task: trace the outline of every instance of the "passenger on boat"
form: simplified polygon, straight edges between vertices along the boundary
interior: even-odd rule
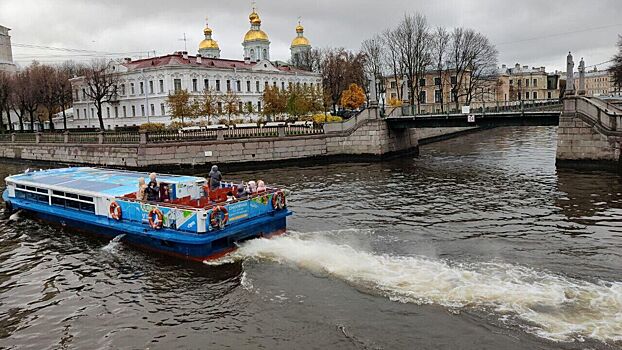
[[[248,192],[249,194],[253,194],[257,192],[257,186],[255,181],[249,181],[248,184]]]
[[[169,188],[167,184],[162,184],[160,187],[160,200],[163,202],[169,202],[170,200],[170,193]]]
[[[232,192],[228,192],[227,195],[227,202],[231,202],[236,200],[236,198]]]
[[[145,200],[145,196],[147,188],[147,186],[144,178],[139,178],[138,181],[138,190],[136,193],[136,200],[141,201]]]
[[[147,200],[150,201],[159,201],[160,197],[160,190],[156,177],[156,173],[152,173],[148,176],[150,177],[150,181],[147,187]]]
[[[220,187],[220,183],[222,180],[222,175],[220,171],[219,170],[217,165],[213,165],[210,174],[209,172],[210,189],[213,190],[217,189]]]
[[[237,188],[236,198],[241,199],[242,199],[246,198],[248,194],[243,184],[239,184]]]
[[[257,193],[266,192],[267,189],[265,185],[264,181],[260,180],[258,180],[257,187]]]

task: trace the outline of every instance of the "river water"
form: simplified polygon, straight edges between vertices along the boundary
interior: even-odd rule
[[[269,171],[228,173],[226,177],[248,180],[260,178],[291,190],[289,205],[296,214],[288,221],[288,234],[279,238],[246,242],[235,254],[208,265],[190,264],[141,252],[119,242],[109,242],[70,231],[61,232],[45,224],[21,217],[0,221],[0,347],[20,349],[68,348],[79,349],[145,348],[322,349],[609,349],[622,348],[622,184],[620,176],[605,172],[555,169],[556,127],[498,128],[423,147],[419,158],[408,157],[383,163],[347,164],[279,168]],[[28,165],[1,164],[0,176],[23,171]]]

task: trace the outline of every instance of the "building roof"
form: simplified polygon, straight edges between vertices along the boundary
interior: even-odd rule
[[[69,168],[53,169],[37,172],[32,172],[11,176],[10,179],[17,182],[76,193],[83,193],[117,196],[122,196],[136,191],[139,178],[149,179],[149,174],[140,172],[106,169],[83,167],[77,167],[75,168]],[[188,176],[157,174],[158,181],[173,184],[187,184],[205,181],[204,178]]]
[[[178,53],[168,55],[121,63],[130,70],[136,70],[170,66],[181,66],[196,67],[211,68],[250,71],[261,62],[252,62],[248,63],[244,61],[227,59],[202,57],[201,63],[197,63],[197,56],[188,56],[185,59],[182,53]],[[295,68],[290,66],[274,65],[275,68],[282,72],[291,73],[311,73],[311,72]]]

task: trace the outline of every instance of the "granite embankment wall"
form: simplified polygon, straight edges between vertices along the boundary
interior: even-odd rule
[[[622,111],[615,106],[594,98],[589,98],[576,96],[564,99],[564,110],[560,118],[558,133],[557,160],[559,165],[605,165],[610,167],[620,168],[621,154],[620,149],[622,141]]]
[[[343,123],[326,125],[323,134],[313,135],[262,137],[231,140],[221,140],[157,143],[143,142],[127,144],[118,143],[108,144],[68,143],[64,142],[46,143],[38,138],[39,142],[21,142],[14,137],[13,142],[0,142],[0,157],[21,160],[131,168],[163,168],[208,166],[213,163],[226,164],[261,162],[274,162],[313,158],[340,157],[347,159],[367,159],[388,157],[405,152],[416,152],[418,148],[416,133],[412,130],[391,130],[380,117],[377,109],[370,109]]]
[[[419,139],[429,140],[464,131],[469,128],[446,128],[414,130],[403,129],[395,130],[389,129],[385,121],[379,117],[379,110],[369,109],[344,123],[326,124],[322,134],[290,136],[278,133],[282,136],[247,138],[231,140],[224,139],[186,142],[149,142],[141,135],[141,142],[126,143],[118,142],[107,144],[100,142],[70,142],[68,138],[47,143],[45,137],[37,137],[35,141],[26,142],[14,136],[12,141],[0,141],[0,157],[9,159],[112,167],[161,169],[172,168],[207,167],[214,163],[231,165],[249,163],[294,161],[304,159],[341,158],[347,160],[359,160],[380,159],[408,152],[418,153]]]

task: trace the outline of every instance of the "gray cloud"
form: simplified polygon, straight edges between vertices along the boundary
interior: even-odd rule
[[[262,27],[270,36],[273,58],[286,60],[289,56],[289,45],[295,34],[294,29],[298,16],[302,16],[307,36],[315,47],[341,46],[355,50],[359,48],[361,41],[393,25],[403,14],[418,11],[426,15],[431,25],[449,27],[464,26],[473,28],[486,34],[499,47],[500,63],[546,66],[548,70],[562,69],[567,51],[572,50],[579,57],[585,57],[588,65],[607,61],[614,54],[617,34],[622,32],[622,2],[618,0],[567,1],[557,0],[527,0],[519,1],[481,0],[447,0],[443,1],[405,0],[383,1],[357,0],[325,0],[303,1],[279,0],[259,0],[257,6],[263,22]],[[202,36],[205,16],[209,16],[215,39],[219,41],[223,57],[240,59],[242,55],[241,41],[249,26],[250,1],[187,0],[180,2],[157,0],[146,1],[26,0],[3,0],[0,4],[0,24],[10,27],[14,42],[121,53],[154,50],[160,55],[185,48],[180,38],[186,33],[188,40],[188,51],[195,53]],[[34,58],[47,62],[69,58],[66,52],[27,49],[18,47],[13,49],[17,61],[26,62]]]

